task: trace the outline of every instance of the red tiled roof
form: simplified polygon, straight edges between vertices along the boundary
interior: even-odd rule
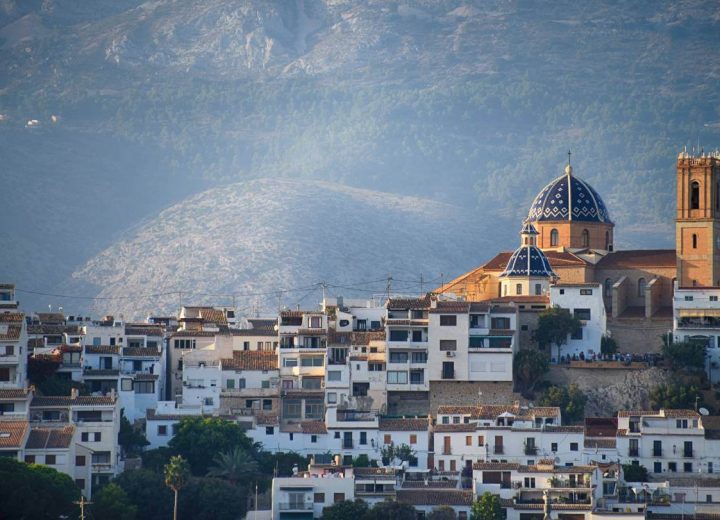
[[[434,432],[439,433],[462,432],[473,432],[477,430],[477,424],[473,423],[461,423],[457,424],[439,424],[434,426]]]
[[[618,422],[616,417],[602,417],[598,418],[592,417],[585,419],[585,424],[584,429],[585,437],[615,437],[617,432],[617,426]]]
[[[199,311],[200,316],[203,320],[208,321],[214,323],[218,325],[222,325],[227,324],[227,320],[225,315],[223,311],[215,309],[209,308],[201,308]]]
[[[112,346],[110,345],[85,345],[85,354],[103,354],[118,355],[120,352],[120,347],[117,345]]]
[[[158,357],[161,355],[157,348],[152,348],[128,347],[124,347],[122,352],[124,356],[135,357]]]
[[[307,434],[327,434],[327,429],[325,423],[322,421],[305,421],[301,423],[301,429],[302,433]]]
[[[257,329],[229,329],[231,335],[235,336],[248,337],[278,337],[278,332],[272,329],[259,328]]]
[[[28,396],[29,390],[27,389],[0,389],[0,399],[22,399]]]
[[[157,336],[163,336],[163,328],[161,325],[143,324],[126,324],[125,329],[125,334],[128,335]]]
[[[380,341],[385,340],[385,331],[365,331],[343,332],[338,332],[331,328],[328,332],[328,345],[368,345],[372,340]]]
[[[700,417],[699,413],[693,410],[685,409],[663,409],[659,411],[652,411],[626,410],[618,411],[618,417],[630,417],[649,416],[673,418],[695,418]]]
[[[459,506],[472,506],[473,494],[472,490],[440,490],[418,489],[399,489],[396,495],[397,502],[415,505],[427,505],[432,506],[436,505]]]
[[[0,448],[21,448],[25,434],[28,430],[29,424],[27,421],[0,421]]]
[[[386,304],[386,308],[393,309],[425,309],[430,307],[430,298],[426,296],[422,298],[390,298]]]
[[[584,439],[584,447],[592,449],[598,448],[599,449],[610,449],[615,448],[617,443],[615,438],[609,439]]]
[[[109,396],[78,396],[74,398],[70,396],[35,396],[31,403],[31,407],[58,407],[81,406],[110,406],[115,404],[116,399]]]
[[[278,354],[272,351],[251,351],[233,351],[233,358],[221,359],[222,370],[253,370],[257,371],[274,370],[278,370]]]
[[[453,406],[443,405],[438,408],[438,415],[470,415],[472,419],[494,419],[504,413],[509,413],[517,417],[560,417],[560,409],[557,407],[522,407],[516,404],[511,405],[487,405],[465,406]]]
[[[72,426],[67,426],[63,428],[33,428],[30,432],[25,447],[27,449],[61,449],[68,448],[71,444],[75,428]]]
[[[423,419],[407,418],[391,419],[381,418],[379,422],[379,430],[384,431],[427,431],[428,427],[428,419]]]
[[[627,250],[611,252],[599,260],[595,267],[598,269],[629,269],[641,267],[660,267],[675,268],[677,259],[675,250],[659,250]]]
[[[559,267],[578,266],[582,266],[587,264],[583,259],[569,252],[549,251],[544,251],[545,254],[553,268]],[[513,252],[501,252],[481,267],[488,271],[504,271],[510,258]]]
[[[467,313],[470,307],[470,302],[439,301],[438,301],[436,307],[430,308],[429,313]]]

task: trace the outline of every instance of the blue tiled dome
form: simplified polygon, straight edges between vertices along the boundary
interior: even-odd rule
[[[527,218],[531,221],[549,221],[568,220],[605,223],[612,224],[607,208],[598,193],[588,184],[572,175],[569,165],[565,174],[555,179],[543,188],[533,201]]]
[[[556,277],[545,254],[537,247],[533,245],[524,245],[515,250],[511,256],[504,271],[500,276],[505,277]]]

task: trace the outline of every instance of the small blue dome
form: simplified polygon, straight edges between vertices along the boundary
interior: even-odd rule
[[[500,276],[503,277],[556,277],[556,276],[545,254],[537,247],[533,245],[524,245],[515,250],[511,256],[504,271]]]
[[[572,175],[568,165],[566,173],[546,185],[533,201],[527,218],[531,221],[549,221],[568,220],[605,223],[612,224],[607,208],[598,193],[588,184]]]

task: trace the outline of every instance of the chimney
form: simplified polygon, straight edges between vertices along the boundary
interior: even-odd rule
[[[71,393],[70,395],[71,399],[76,400],[79,395],[79,390],[76,388],[71,388]]]
[[[111,398],[114,402],[116,399],[116,392],[115,388],[111,388],[110,395]]]

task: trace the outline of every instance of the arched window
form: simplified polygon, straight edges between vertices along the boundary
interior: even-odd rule
[[[690,199],[690,209],[699,209],[700,191],[700,184],[696,181],[691,182]]]
[[[590,243],[589,231],[585,228],[582,232],[582,247],[588,248],[590,246],[589,241]]]
[[[693,249],[697,249],[697,234],[692,234],[692,247]]]
[[[517,285],[516,283],[516,295],[522,295],[522,284],[518,283]]]
[[[609,231],[606,231],[605,236],[605,250],[609,250],[610,246],[610,235]]]
[[[646,282],[645,278],[640,278],[638,281],[638,297],[644,297],[645,293]]]
[[[612,293],[612,288],[613,284],[611,279],[607,278],[604,283],[604,293],[606,297],[611,297]]]
[[[559,240],[559,234],[557,230],[558,229],[552,229],[550,235],[550,243],[551,247],[555,247],[558,246]]]

